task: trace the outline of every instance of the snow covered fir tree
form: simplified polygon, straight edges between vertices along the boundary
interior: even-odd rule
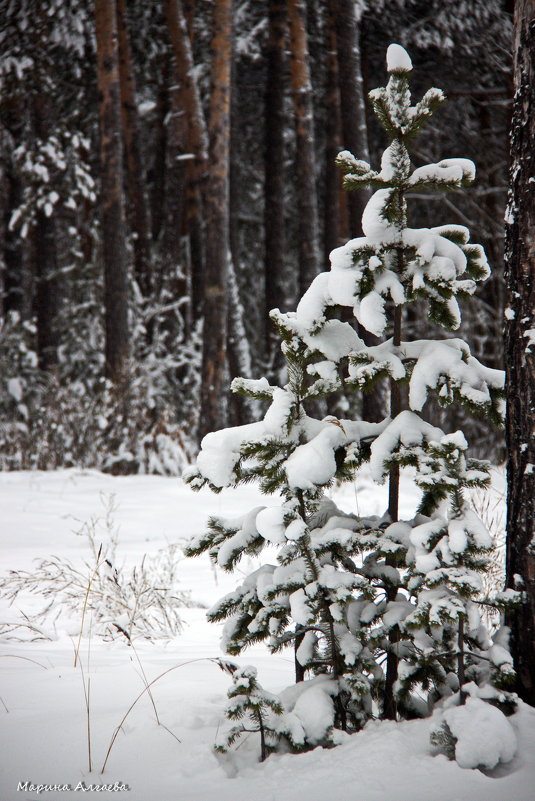
[[[253,672],[238,675],[242,686],[247,678],[252,687],[232,691],[231,717],[250,708],[269,733],[270,749],[333,745],[374,718],[394,719],[436,715],[434,742],[454,755],[465,707],[484,724],[490,718],[503,735],[503,760],[510,758],[512,731],[503,714],[514,710],[515,696],[507,690],[515,679],[504,628],[489,632],[480,613],[489,606],[501,611],[517,600],[513,590],[485,598],[481,579],[493,547],[491,536],[470,505],[469,490],[489,485],[489,464],[469,457],[463,431],[446,432],[429,422],[429,399],[434,398],[442,405],[458,404],[498,425],[502,422],[504,381],[502,372],[486,367],[471,355],[469,344],[452,336],[412,341],[404,339],[404,319],[425,307],[432,322],[449,333],[460,327],[459,300],[470,296],[490,273],[482,246],[469,242],[469,231],[458,224],[416,229],[408,226],[410,194],[458,189],[474,181],[475,167],[469,159],[453,158],[413,168],[408,147],[445,98],[439,89],[432,88],[413,106],[409,86],[412,63],[405,49],[394,43],[387,51],[388,85],[369,93],[374,110],[389,139],[378,171],[346,150],[338,155],[346,189],[374,188],[362,218],[363,235],[330,253],[331,269],[317,276],[293,313],[270,313],[281,338],[288,382],[282,387],[271,386],[266,379],[235,379],[233,390],[270,405],[261,421],[206,435],[196,465],[185,474],[194,490],[207,485],[214,490],[256,480],[265,494],[274,496],[268,505],[252,509],[237,519],[211,518],[207,533],[190,543],[188,556],[208,552],[216,565],[231,572],[244,555],[260,556],[266,547],[269,559],[208,611],[210,621],[225,621],[222,649],[236,656],[251,644],[264,640],[274,653],[286,646],[295,649],[296,683],[276,698],[260,689]],[[376,483],[389,483],[389,505],[382,517],[364,517],[338,509],[325,492],[335,482],[351,481],[365,463]],[[388,387],[390,413],[380,422],[311,416],[319,408],[335,409],[341,394],[367,392],[378,380]],[[399,519],[399,477],[402,469],[411,469],[422,499],[411,520]],[[348,307],[362,328],[384,341],[368,347],[350,323],[339,319]],[[229,745],[240,732],[232,729],[226,741]]]

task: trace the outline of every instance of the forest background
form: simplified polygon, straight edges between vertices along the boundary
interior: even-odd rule
[[[419,95],[432,83],[443,87],[450,103],[435,116],[415,152],[420,164],[435,162],[444,153],[474,159],[479,173],[472,189],[413,198],[412,219],[415,226],[439,225],[443,217],[471,228],[487,252],[493,275],[465,307],[461,332],[475,356],[496,369],[503,366],[502,326],[504,302],[503,248],[512,101],[512,5],[494,0],[358,0],[217,0],[169,0],[147,3],[136,0],[2,0],[0,97],[0,469],[90,466],[116,473],[139,472],[179,473],[207,431],[252,420],[256,411],[245,398],[229,394],[233,376],[263,376],[280,384],[281,356],[267,313],[271,309],[292,310],[316,273],[328,268],[329,251],[359,234],[366,191],[345,193],[334,158],[342,148],[376,164],[386,143],[368,106],[367,91],[385,82],[384,53],[392,40],[408,47],[415,66],[414,94]],[[477,456],[504,460],[503,434],[437,405],[431,409],[431,422],[451,429],[464,428]],[[367,397],[339,397],[339,412],[369,420],[382,419],[384,400],[380,389]],[[404,324],[412,339],[427,336],[427,315],[412,312]]]

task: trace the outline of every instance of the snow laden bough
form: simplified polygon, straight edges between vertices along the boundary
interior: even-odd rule
[[[372,719],[443,715],[434,743],[467,767],[472,761],[462,758],[466,713],[454,711],[492,705],[493,710],[479,718],[507,736],[505,747],[493,749],[503,761],[512,754],[510,726],[503,714],[513,712],[516,698],[509,690],[515,678],[505,628],[490,634],[479,612],[486,604],[502,611],[519,600],[512,590],[493,598],[484,597],[481,579],[493,547],[492,539],[469,503],[469,491],[489,485],[489,464],[470,458],[463,432],[446,433],[421,417],[432,394],[443,404],[458,403],[498,424],[502,416],[503,374],[479,363],[463,340],[452,338],[406,341],[402,335],[404,308],[417,299],[427,300],[430,319],[450,333],[460,325],[459,299],[471,295],[490,272],[482,248],[469,242],[469,230],[453,224],[415,230],[408,226],[408,202],[413,191],[458,189],[475,179],[475,166],[467,159],[449,159],[413,168],[407,147],[444,99],[441,90],[431,89],[413,106],[408,83],[413,64],[399,44],[388,47],[388,85],[369,94],[376,114],[390,139],[378,171],[346,151],[338,156],[348,190],[369,185],[375,190],[361,220],[364,234],[332,252],[330,270],[317,276],[293,313],[270,313],[281,339],[288,380],[284,387],[271,386],[266,379],[235,379],[233,389],[269,406],[262,420],[206,435],[197,462],[184,476],[195,490],[207,485],[215,491],[254,480],[271,500],[235,519],[211,518],[207,532],[190,542],[188,555],[207,553],[220,568],[231,572],[245,554],[258,556],[260,565],[208,611],[210,621],[224,621],[222,647],[228,654],[240,654],[248,645],[264,641],[273,652],[293,646],[297,683],[276,698],[258,685],[254,667],[235,672],[226,716],[238,721],[217,746],[223,752],[244,732],[258,732],[262,759],[271,751],[331,746]],[[389,481],[389,507],[382,517],[364,517],[339,510],[325,494],[332,482],[352,481],[366,462],[376,482]],[[380,422],[312,416],[319,398],[332,409],[341,393],[365,391],[380,379],[390,386],[390,414]],[[413,469],[422,499],[411,520],[398,519],[399,471],[408,466]],[[335,317],[349,307],[362,327],[385,341],[368,348],[350,324]],[[478,765],[493,762],[478,756]],[[262,560],[266,548],[272,560]]]

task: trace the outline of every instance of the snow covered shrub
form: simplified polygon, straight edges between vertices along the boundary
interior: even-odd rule
[[[0,624],[0,633],[4,636],[19,639],[54,639],[58,623],[70,631],[76,630],[109,639],[125,637],[129,642],[137,638],[152,640],[175,637],[183,628],[179,610],[189,604],[188,594],[178,589],[177,568],[181,555],[175,546],[170,546],[149,557],[145,555],[140,563],[127,568],[118,561],[118,530],[114,524],[113,515],[116,507],[112,496],[105,500],[105,517],[86,522],[76,534],[86,538],[91,556],[75,564],[69,560],[54,556],[38,560],[32,570],[10,570],[6,576],[0,577],[0,596],[8,600],[11,605],[27,602],[32,611],[33,607],[28,595],[38,596],[45,604],[37,611],[23,612]]]
[[[477,687],[477,698],[511,707],[515,698],[506,690],[514,677],[504,629],[492,638],[483,623],[479,608],[489,605],[502,610],[518,599],[511,590],[491,598],[482,597],[482,579],[494,543],[469,502],[468,491],[489,485],[488,464],[469,457],[463,431],[447,433],[426,419],[430,399],[444,406],[456,404],[499,425],[503,420],[504,373],[488,368],[472,356],[468,344],[450,334],[460,325],[459,299],[471,296],[490,272],[482,247],[469,242],[469,230],[457,224],[414,230],[408,226],[408,201],[413,193],[459,189],[475,179],[474,163],[459,157],[413,168],[407,147],[444,99],[441,90],[431,89],[413,106],[408,83],[413,64],[403,47],[391,45],[387,52],[388,85],[369,94],[375,111],[390,140],[378,171],[345,150],[338,157],[347,190],[370,186],[375,190],[362,216],[363,235],[330,253],[331,269],[316,277],[293,313],[270,313],[280,335],[289,379],[282,389],[265,380],[235,379],[233,389],[270,405],[262,421],[206,435],[196,463],[184,476],[195,490],[208,485],[215,491],[253,480],[276,499],[233,520],[213,518],[207,532],[188,545],[188,556],[208,552],[215,563],[230,572],[245,554],[260,555],[266,545],[277,548],[276,564],[264,563],[208,612],[209,620],[225,621],[222,646],[235,655],[252,643],[264,640],[273,651],[294,644],[299,688],[306,672],[328,684],[329,725],[319,740],[305,735],[304,746],[337,741],[336,729],[355,731],[373,715],[389,718],[429,715],[436,704],[465,704],[470,688]],[[324,493],[331,483],[351,479],[367,461],[375,481],[390,483],[388,508],[383,516],[366,518],[340,511]],[[380,423],[312,416],[320,397],[325,404],[341,390],[367,391],[382,378],[390,387],[390,413]],[[404,309],[417,300],[426,304],[430,320],[448,332],[443,339],[403,340]],[[399,475],[406,466],[412,468],[422,499],[411,520],[399,519]],[[364,329],[384,340],[374,347],[365,346],[352,325],[335,317],[347,306]]]
[[[501,762],[509,762],[515,755],[517,748],[517,739],[513,728],[502,712],[475,695],[468,698],[466,705],[460,706],[447,706],[434,723],[431,732],[431,743],[438,753],[443,753],[451,760],[455,759],[461,768],[482,768],[493,769]]]
[[[156,342],[138,361],[132,363],[127,387],[118,390],[103,378],[99,334],[84,319],[76,325],[83,333],[60,348],[57,369],[53,372],[39,369],[35,343],[35,325],[22,322],[18,313],[10,313],[0,326],[0,469],[51,469],[70,466],[95,467],[114,473],[156,473],[164,475],[178,475],[191,460],[193,437],[191,430],[194,419],[192,411],[198,386],[191,378],[196,362],[196,347],[176,355],[163,353]],[[183,398],[182,406],[177,409],[176,400]]]

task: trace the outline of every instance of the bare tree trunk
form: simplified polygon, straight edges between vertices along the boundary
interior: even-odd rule
[[[330,0],[329,5],[336,24],[336,34],[338,55],[343,147],[353,153],[358,159],[369,160],[369,152],[361,64],[360,41],[360,21],[357,17],[357,6],[354,0]],[[361,217],[370,194],[368,190],[357,190],[350,193],[348,197],[350,232],[350,237],[361,236]]]
[[[204,327],[201,390],[201,410],[199,428],[200,437],[212,430],[224,427],[227,413],[225,377],[227,360],[227,270],[229,251],[229,167],[232,31],[232,0],[218,0],[213,11],[212,60],[212,84],[210,102],[209,135],[210,143],[209,176],[205,202],[206,224],[206,259],[204,279]]]
[[[171,68],[171,56],[166,54],[162,60],[161,75],[159,81],[159,86],[156,98],[155,123],[155,132],[153,150],[153,158],[150,168],[150,172],[152,185],[150,198],[151,218],[151,235],[153,242],[157,242],[163,229],[165,176],[166,144],[167,133],[165,124],[168,108],[168,90]],[[159,294],[159,276],[154,275],[153,279],[155,295]]]
[[[228,298],[228,358],[230,378],[241,376],[251,376],[253,372],[251,351],[244,324],[245,311],[241,300],[234,264],[231,256],[229,259],[227,280],[228,284],[227,294]],[[239,425],[253,421],[259,410],[257,403],[242,395],[233,393],[229,400],[229,425]]]
[[[181,67],[177,64],[176,56],[172,59],[168,89],[168,107],[165,121],[166,133],[163,229],[161,235],[161,255],[162,283],[171,295],[157,298],[164,305],[170,301],[182,300],[181,313],[186,336],[190,329],[191,318],[190,289],[190,277],[183,247],[183,222],[185,202],[187,143],[187,120],[184,110],[183,95],[181,79]],[[165,327],[168,333],[170,348],[173,340],[177,341],[180,333],[169,318]]]
[[[524,591],[521,607],[509,616],[511,631],[511,648],[517,673],[518,693],[528,703],[535,705],[535,554],[533,547],[535,528],[535,224],[535,185],[531,178],[535,173],[535,100],[533,88],[535,84],[535,0],[519,0],[515,5],[514,81],[515,92],[511,138],[511,178],[509,204],[506,220],[506,287],[505,359],[507,386],[507,408],[506,431],[508,458],[507,483],[507,585]]]
[[[124,215],[121,125],[121,110],[116,3],[112,0],[95,0],[95,10],[99,104],[101,193],[100,198],[105,294],[105,343],[106,374],[115,383],[120,383],[125,376],[127,359],[129,355],[128,304],[128,274]]]
[[[192,157],[187,163],[184,230],[189,237],[189,253],[191,268],[190,282],[192,295],[192,317],[197,318],[202,310],[204,279],[204,243],[203,194],[206,175],[208,152],[208,136],[199,91],[195,77],[191,42],[185,15],[181,0],[166,0],[165,9],[168,32],[173,51],[183,108],[187,124],[187,151]],[[192,3],[186,3],[186,11],[191,19],[193,12]]]
[[[283,360],[276,358],[279,351],[279,344],[269,317],[269,312],[274,308],[283,309],[284,301],[285,233],[284,210],[284,132],[285,124],[284,101],[284,85],[286,33],[286,21],[285,0],[268,0],[268,20],[269,30],[266,56],[267,60],[267,83],[266,87],[264,128],[265,132],[264,197],[265,262],[264,266],[265,284],[265,349],[266,363],[270,364],[275,359],[275,368],[279,367]]]
[[[232,71],[232,89],[229,170],[229,254],[227,284],[228,312],[228,354],[229,376],[231,380],[238,376],[249,376],[253,374],[251,351],[245,324],[245,312],[241,298],[238,277],[240,265],[240,230],[241,190],[242,186],[240,141],[242,137],[241,122],[239,111],[240,105],[235,64],[233,60]],[[229,398],[228,425],[241,425],[253,421],[253,405],[250,399],[241,394],[231,393]]]
[[[339,245],[340,189],[340,172],[335,163],[336,158],[341,149],[340,134],[341,123],[340,108],[339,73],[335,21],[332,7],[334,3],[329,3],[328,31],[329,41],[327,86],[326,156],[325,181],[324,232],[324,261],[327,268],[331,251]]]
[[[139,122],[136,101],[136,88],[134,68],[128,32],[128,24],[126,8],[126,0],[117,0],[117,20],[119,40],[119,55],[122,127],[126,169],[129,212],[133,237],[134,273],[142,296],[146,299],[150,299],[152,274],[151,263],[150,233],[151,227],[148,203],[145,191],[145,167],[140,145]]]
[[[312,88],[310,77],[306,15],[306,5],[304,0],[288,0],[288,12],[291,59],[290,64],[296,135],[296,186],[299,221],[299,292],[302,296],[318,273],[320,262],[318,239],[319,221],[317,204],[315,147]]]
[[[8,221],[11,213],[10,194],[11,185],[10,166],[10,155],[13,151],[14,147],[13,141],[6,128],[0,123],[0,323],[4,320],[8,309]]]
[[[57,324],[58,307],[60,299],[61,288],[58,278],[58,269],[55,237],[56,233],[54,219],[45,215],[44,211],[38,210],[35,229],[32,234],[34,245],[35,271],[35,280],[34,311],[36,316],[37,332],[37,351],[39,368],[46,371],[51,371],[57,366],[59,338]]]
[[[50,371],[57,367],[58,357],[59,335],[57,320],[61,297],[61,285],[58,273],[56,242],[56,211],[53,206],[47,213],[41,208],[37,209],[35,227],[31,234],[33,265],[32,271],[34,279],[33,310],[36,318],[37,330],[37,351],[39,367],[43,370]],[[42,52],[46,45],[51,22],[41,7],[36,11],[39,21],[34,40],[36,51],[36,72],[34,78],[31,117],[35,142],[46,144],[53,130],[53,100],[48,88],[47,71],[43,59]]]

